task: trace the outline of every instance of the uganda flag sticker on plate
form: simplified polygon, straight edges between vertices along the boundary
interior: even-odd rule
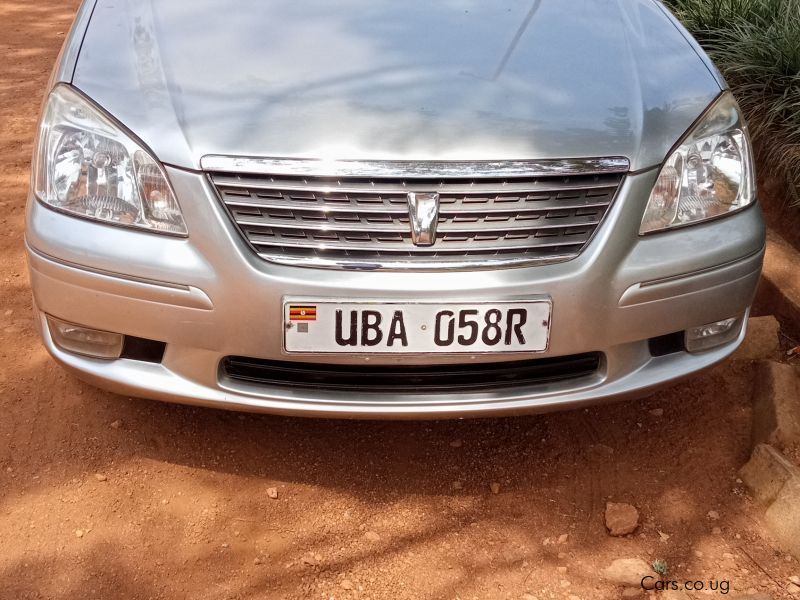
[[[289,316],[290,322],[301,322],[316,321],[317,315],[317,306],[301,305],[290,305]]]

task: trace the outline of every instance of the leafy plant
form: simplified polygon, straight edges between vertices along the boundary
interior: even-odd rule
[[[789,197],[795,204],[800,204],[800,0],[666,0],[666,2],[706,50],[724,75],[741,105],[749,124],[759,166],[766,171],[787,178]]]
[[[666,561],[662,559],[658,559],[653,562],[652,568],[655,572],[662,577],[666,577],[668,570],[668,565]]]

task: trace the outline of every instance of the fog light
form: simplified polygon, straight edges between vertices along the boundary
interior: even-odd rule
[[[124,336],[120,334],[97,330],[62,321],[51,316],[47,316],[48,327],[54,343],[63,350],[73,353],[103,359],[115,359],[120,357],[123,346]]]
[[[737,316],[687,330],[685,336],[685,342],[687,351],[694,353],[706,351],[723,345],[732,341],[737,338],[741,330],[743,320]]]

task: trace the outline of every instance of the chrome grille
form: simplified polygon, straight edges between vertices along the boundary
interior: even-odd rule
[[[507,177],[360,177],[352,176],[258,175],[230,172],[211,172],[209,176],[242,235],[263,259],[284,263],[345,268],[468,268],[547,263],[572,259],[582,251],[605,216],[624,177],[623,172]],[[411,236],[407,193],[411,192],[435,192],[439,194],[438,232],[434,246],[414,246]]]

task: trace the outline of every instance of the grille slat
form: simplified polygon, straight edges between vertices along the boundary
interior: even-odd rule
[[[412,252],[419,255],[452,252],[468,252],[473,255],[477,250],[493,253],[534,248],[552,248],[566,246],[582,246],[588,239],[589,233],[580,233],[570,237],[552,236],[537,237],[528,235],[522,239],[504,237],[500,238],[484,234],[470,238],[466,236],[449,242],[446,236],[434,246],[416,248],[411,243],[410,238],[394,239],[382,239],[373,235],[361,240],[338,235],[328,237],[320,236],[293,237],[285,236],[268,237],[258,233],[251,233],[247,236],[255,246],[314,249],[323,249],[333,248],[346,251],[362,251]]]
[[[452,214],[517,213],[535,212],[559,209],[570,209],[606,207],[612,202],[613,194],[600,197],[587,197],[558,200],[529,200],[512,202],[501,198],[490,200],[486,199],[477,200],[452,199],[446,196],[440,198],[440,215]],[[310,202],[298,202],[290,197],[276,200],[264,200],[256,196],[250,197],[246,200],[233,196],[226,196],[225,203],[230,207],[238,207],[271,210],[290,209],[300,211],[323,211],[327,213],[347,213],[355,211],[366,213],[381,214],[390,213],[408,215],[407,199],[403,197],[397,202],[385,201],[379,204],[375,203],[366,204],[359,202],[338,202],[327,200],[322,197]]]
[[[500,178],[419,177],[409,181],[399,178],[330,177],[253,175],[214,173],[208,174],[240,232],[263,259],[294,264],[331,267],[433,269],[438,268],[473,268],[546,263],[571,259],[581,252],[603,220],[624,178],[624,173]],[[439,217],[437,239],[433,246],[415,246],[411,238],[407,194],[412,191],[439,193]]]
[[[405,233],[409,231],[408,220],[392,220],[388,222],[366,222],[357,217],[352,222],[327,220],[323,223],[289,217],[277,223],[273,217],[255,217],[236,214],[236,221],[239,226],[245,228],[269,228],[292,229],[315,232],[320,231],[342,232]],[[452,233],[482,233],[495,232],[502,233],[565,228],[564,224],[558,221],[550,222],[503,220],[494,222],[490,220],[476,221],[471,225],[464,225],[447,220],[440,219],[438,230],[439,234]],[[577,216],[570,220],[569,227],[596,226],[599,222],[599,216]]]

